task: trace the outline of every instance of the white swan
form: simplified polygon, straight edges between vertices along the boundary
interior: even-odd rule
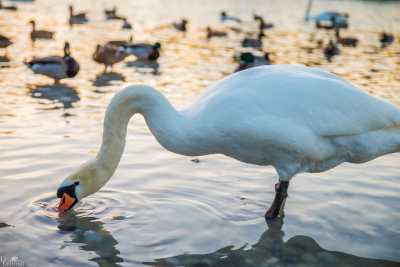
[[[389,103],[366,94],[339,77],[324,70],[297,65],[273,65],[252,68],[229,76],[213,86],[202,95],[196,103],[182,111],[176,111],[162,94],[149,86],[130,86],[116,94],[109,105],[105,115],[102,145],[95,159],[88,162],[63,181],[57,192],[58,197],[62,198],[59,207],[60,211],[68,210],[79,200],[97,191],[107,183],[117,167],[124,150],[127,125],[131,117],[137,113],[143,115],[149,128],[161,145],[171,151],[182,155],[195,156],[220,153],[244,162],[260,165],[272,165],[277,170],[280,182],[276,186],[275,200],[266,214],[266,218],[274,218],[283,212],[289,181],[295,174],[302,172],[321,172],[334,167],[343,162],[361,163],[389,153],[400,152],[400,110]]]

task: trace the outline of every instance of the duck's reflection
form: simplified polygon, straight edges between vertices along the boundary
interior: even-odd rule
[[[76,90],[73,88],[63,84],[53,84],[55,85],[36,86],[30,90],[31,96],[34,98],[45,99],[53,101],[62,104],[64,109],[71,108],[72,104],[80,100],[80,98]]]
[[[10,67],[9,62],[10,62],[10,58],[6,55],[0,55],[0,68],[6,68]]]
[[[116,72],[103,72],[97,75],[96,76],[94,82],[93,80],[93,85],[97,87],[108,86],[114,81],[125,81],[125,77],[121,74]]]
[[[132,67],[137,69],[137,70],[145,73],[149,71],[146,70],[149,70],[152,74],[156,75],[160,74],[159,71],[160,66],[158,62],[156,61],[144,60],[139,59],[132,61],[128,61],[126,64],[127,67]]]
[[[119,263],[123,262],[123,259],[119,257],[120,251],[116,249],[117,241],[111,234],[111,233],[104,228],[104,224],[95,217],[82,217],[77,215],[73,212],[58,217],[58,228],[62,231],[67,232],[71,232],[71,242],[81,244],[80,248],[85,251],[94,252],[97,256],[89,260],[95,262],[101,267],[107,266],[108,267],[121,267]]]
[[[249,267],[272,266],[345,266],[349,267],[353,266],[374,267],[396,267],[400,266],[399,262],[365,258],[345,253],[325,250],[316,241],[310,237],[299,235],[291,238],[285,242],[283,238],[285,233],[282,231],[283,219],[278,219],[268,223],[268,229],[262,234],[257,243],[249,247],[245,246],[236,250],[233,246],[228,246],[208,254],[185,254],[167,258],[157,259],[151,262],[143,262],[146,266],[163,267],[170,267],[174,266],[189,267]],[[116,248],[118,241],[114,238],[110,232],[104,229],[104,223],[93,217],[81,217],[74,214],[76,213],[70,213],[59,218],[59,223],[58,228],[62,231],[68,231],[72,233],[72,238],[71,242],[81,244],[82,250],[95,252],[98,256],[90,260],[97,263],[100,267],[107,266],[117,267],[124,260],[119,256],[120,252]]]

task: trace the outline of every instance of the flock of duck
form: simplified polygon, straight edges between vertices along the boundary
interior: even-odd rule
[[[115,64],[121,62],[127,57],[132,55],[146,64],[156,63],[160,56],[161,42],[152,43],[134,42],[132,36],[127,40],[116,40],[97,45],[91,58],[96,62],[104,65],[104,73]],[[349,28],[349,15],[346,13],[342,13],[334,11],[325,11],[315,15],[310,15],[312,0],[309,0],[305,16],[305,21],[314,21],[316,29],[333,31],[334,35],[324,47],[323,40],[317,40],[317,48],[320,48],[328,62],[331,62],[334,57],[340,54],[341,47],[357,47],[359,39],[352,37],[343,37],[340,30]],[[80,69],[79,63],[71,56],[69,41],[64,43],[64,56],[51,56],[36,58],[24,62],[35,74],[39,74],[47,76],[53,79],[56,84],[62,79],[75,77],[78,73]],[[263,42],[265,35],[265,31],[274,27],[273,23],[266,22],[262,16],[254,14],[253,18],[258,24],[258,32],[255,38],[251,37],[246,37],[242,39],[241,44],[242,48],[255,49],[261,56],[251,51],[242,52],[234,56],[234,60],[239,64],[235,71],[239,71],[253,67],[263,65],[268,65],[272,63],[269,52],[263,51],[264,47]],[[35,20],[30,20],[31,29],[30,38],[32,42],[39,40],[50,40],[54,39],[55,32],[46,30],[38,29]],[[133,28],[131,23],[125,17],[118,14],[118,10],[115,6],[111,9],[105,9],[104,13],[106,20],[120,20],[122,23],[121,28],[129,30]],[[68,22],[70,26],[88,23],[89,19],[85,12],[77,13],[74,11],[74,7],[70,4]],[[220,21],[236,23],[238,27],[230,25],[229,29],[238,33],[243,31],[240,27],[243,19],[228,14],[225,10],[220,13]],[[213,38],[226,38],[228,35],[226,31],[212,29],[211,27],[206,27],[206,38],[209,40]],[[393,43],[395,38],[392,33],[382,32],[379,39],[382,48],[387,47]],[[189,21],[183,18],[181,21],[172,23],[171,28],[181,32],[187,32]],[[4,49],[13,44],[12,40],[4,35],[0,34],[0,48]],[[19,7],[12,5],[3,5],[1,0],[0,1],[0,10],[13,11],[17,11]]]

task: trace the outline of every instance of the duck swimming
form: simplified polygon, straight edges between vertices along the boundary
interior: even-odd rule
[[[64,47],[64,57],[56,56],[51,56],[39,58],[35,58],[30,61],[24,63],[36,74],[40,74],[54,79],[54,83],[58,84],[61,79],[74,77],[79,73],[80,67],[78,63],[75,59],[71,57],[70,46],[69,42],[65,42]]]
[[[18,10],[17,6],[11,5],[4,5],[2,4],[2,0],[0,0],[0,10],[15,11],[16,11]]]
[[[341,37],[340,34],[340,29],[336,27],[335,30],[335,32],[336,42],[342,45],[342,46],[349,47],[357,47],[359,41],[357,38],[353,37]]]
[[[251,68],[231,75],[214,84],[200,96],[196,102],[181,111],[176,110],[159,91],[151,87],[143,85],[130,86],[117,93],[110,102],[105,113],[102,143],[96,156],[65,178],[57,190],[57,197],[60,198],[59,211],[64,212],[72,208],[79,201],[101,189],[111,178],[118,166],[125,147],[128,123],[133,115],[138,114],[143,116],[151,132],[164,148],[175,153],[191,157],[219,153],[246,163],[265,166],[273,166],[277,172],[279,180],[275,187],[276,193],[272,204],[265,214],[265,219],[272,219],[283,215],[290,180],[297,174],[305,172],[324,172],[345,162],[360,163],[369,161],[386,154],[400,152],[400,109],[388,102],[372,96],[360,90],[345,80],[331,73],[318,68],[311,68],[299,65],[270,65]]]
[[[383,31],[380,35],[380,39],[379,40],[381,44],[381,48],[385,48],[389,46],[393,43],[395,39],[393,34],[384,32]]]
[[[207,39],[210,39],[214,37],[226,37],[227,35],[227,33],[223,31],[215,30],[214,30],[210,27],[208,26],[206,29],[207,35]]]
[[[244,70],[250,68],[265,65],[270,65],[271,63],[270,59],[269,54],[268,52],[265,52],[263,56],[257,56],[253,54],[250,52],[245,52],[240,54],[239,59],[239,65],[235,71],[235,72]]]
[[[33,20],[29,21],[30,25],[31,23],[32,29],[30,35],[31,41],[35,41],[38,39],[47,39],[45,40],[53,39],[54,35],[54,32],[50,31],[42,30],[37,30],[36,27],[36,22]]]
[[[133,28],[131,24],[130,24],[126,18],[123,18],[123,23],[121,27],[123,30],[129,30]]]
[[[255,14],[254,13],[253,19],[254,17],[254,20],[259,22],[259,30],[261,31],[265,29],[270,29],[274,27],[274,24],[272,23],[266,23],[263,17],[259,15]]]
[[[337,45],[336,43],[331,40],[330,40],[328,44],[324,49],[323,51],[326,59],[329,61],[327,62],[331,62],[333,57],[338,55],[340,54],[340,50]]]
[[[258,48],[258,49],[262,48],[263,45],[262,38],[266,35],[262,32],[264,31],[260,31],[256,38],[251,38],[247,37],[242,40],[242,47],[247,47]]]
[[[178,31],[185,32],[187,31],[187,27],[188,21],[189,20],[183,19],[182,18],[180,22],[175,22],[171,25]]]
[[[115,5],[113,8],[109,10],[107,9],[104,10],[104,13],[107,20],[124,20],[125,18],[121,16],[117,15],[117,8]]]
[[[81,12],[81,13],[74,14],[74,9],[72,5],[70,5],[69,8],[69,25],[71,26],[75,24],[84,24],[88,22],[89,21],[87,17],[85,12]]]
[[[231,21],[238,23],[240,23],[243,21],[240,18],[233,16],[228,15],[226,11],[222,11],[220,14],[220,19],[222,22]]]

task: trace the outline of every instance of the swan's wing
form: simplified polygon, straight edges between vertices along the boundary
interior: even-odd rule
[[[230,123],[243,123],[254,118],[259,118],[266,116],[280,119],[311,130],[318,136],[335,136],[352,135],[392,127],[400,127],[400,110],[391,104],[367,94],[356,88],[349,83],[335,75],[320,69],[306,67],[298,65],[275,65],[252,68],[230,76],[218,83],[201,96],[199,100],[185,112],[190,115],[203,117],[213,121],[217,124],[226,121]],[[286,131],[286,126],[282,126],[281,131]]]

